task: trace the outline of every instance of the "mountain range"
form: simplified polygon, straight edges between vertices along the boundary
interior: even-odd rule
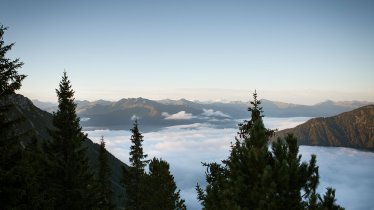
[[[250,102],[233,101],[235,102],[208,102],[190,101],[185,99],[175,100],[166,99],[157,101],[143,98],[126,98],[114,102],[102,100],[94,101],[77,101],[77,114],[81,117],[82,125],[85,129],[129,129],[134,119],[137,118],[145,129],[155,129],[175,125],[197,123],[209,123],[217,126],[230,127],[237,125],[237,119],[247,119],[249,116],[248,107]],[[330,100],[313,105],[303,105],[279,102],[261,99],[265,117],[328,117],[373,103],[361,101],[355,101],[335,102]],[[33,103],[40,108],[53,113],[57,108],[56,104],[41,102],[35,99]]]
[[[304,123],[293,128],[283,130],[275,133],[275,138],[284,136],[290,133],[294,134],[297,138],[300,144],[304,145],[323,146],[334,146],[356,148],[374,151],[374,105],[368,105],[351,111],[342,113],[336,116],[313,118]]]

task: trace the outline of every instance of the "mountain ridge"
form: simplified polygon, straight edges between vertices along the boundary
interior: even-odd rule
[[[276,132],[274,139],[278,137],[282,137],[289,133],[293,133],[298,138],[299,144],[305,145],[326,146],[332,146],[347,147],[374,151],[374,105],[368,105],[346,112],[344,112],[338,115],[330,117],[320,117],[311,119],[304,123],[293,128],[286,129]]]
[[[219,126],[235,126],[238,119],[245,119],[249,117],[248,110],[249,103],[237,101],[231,102],[216,102],[206,103],[194,101],[190,101],[186,99],[173,100],[169,99],[159,100],[152,100],[139,97],[137,98],[124,98],[114,102],[100,100],[91,102],[87,101],[76,101],[77,105],[77,113],[81,118],[86,120],[81,124],[87,129],[93,129],[97,128],[106,129],[127,129],[132,123],[134,117],[138,118],[143,126],[155,128],[161,128],[167,126],[188,124],[195,123],[210,123]],[[334,102],[330,100],[312,105],[302,105],[261,99],[265,117],[328,117],[366,105],[371,104],[370,102],[351,101],[347,102]],[[48,107],[46,110],[51,111]]]

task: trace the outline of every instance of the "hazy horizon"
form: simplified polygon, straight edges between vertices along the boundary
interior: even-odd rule
[[[142,98],[155,101],[170,100],[176,101],[181,100],[186,100],[194,102],[208,103],[215,102],[220,102],[224,103],[237,102],[249,103],[252,99],[248,97],[249,98],[244,100],[236,99],[238,100],[220,99],[209,99],[203,100],[205,99],[186,98],[182,97],[178,98],[179,97],[171,98],[151,98],[139,96],[138,97],[134,96],[135,97],[119,97],[115,99],[108,99],[102,98],[92,99],[94,100],[87,99],[75,98],[76,101],[84,101],[93,102],[101,100],[112,102],[116,102],[123,99],[140,98]],[[268,100],[274,102],[287,103],[291,104],[304,105],[308,105],[308,106],[317,104],[329,101],[338,102],[336,103],[343,102],[363,102],[374,103],[374,99],[373,101],[365,100],[334,100],[327,98],[323,100],[309,103],[303,103],[304,101],[297,102],[288,101],[274,100],[269,98],[265,98],[261,97],[260,100]],[[36,100],[43,103],[52,103],[58,105],[57,98],[56,96],[56,100],[44,100],[37,98],[33,98],[27,96],[27,95],[23,95],[29,98],[31,100]],[[251,95],[254,92],[250,92]]]
[[[156,97],[149,95],[149,97],[139,96],[135,95],[120,97],[122,96],[112,97],[105,97],[105,94],[103,97],[91,98],[81,98],[75,97],[75,100],[82,101],[87,101],[92,102],[100,100],[115,102],[123,99],[138,98],[142,98],[156,101],[167,100],[186,100],[195,102],[196,101],[205,103],[214,102],[234,102],[238,101],[243,102],[250,102],[251,98],[254,91],[246,91],[242,90],[238,92],[245,92],[247,97],[242,97],[216,98],[198,98],[194,97],[189,94],[190,97],[184,97],[161,95],[163,96]],[[269,100],[275,102],[281,102],[293,104],[306,105],[314,105],[328,101],[341,102],[356,102],[354,101],[363,102],[367,102],[371,103],[374,102],[374,98],[370,100],[368,100],[363,97],[359,97],[350,99],[337,97],[323,98],[322,97],[318,98],[311,98],[315,100],[307,99],[303,100],[303,98],[294,99],[290,99],[289,97],[281,95],[278,97],[272,97],[267,94],[270,98],[263,97],[263,94],[257,90],[260,100]],[[50,99],[31,94],[31,96],[21,90],[18,94],[22,94],[32,100],[36,100],[41,102],[52,103],[57,104],[57,97]],[[236,90],[231,90],[234,92]],[[305,96],[306,98],[309,96]]]

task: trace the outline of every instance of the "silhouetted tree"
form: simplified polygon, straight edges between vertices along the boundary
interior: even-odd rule
[[[99,164],[98,179],[98,187],[96,190],[98,194],[98,204],[97,208],[103,210],[107,210],[114,209],[115,207],[114,202],[113,204],[112,197],[113,193],[112,190],[112,186],[110,178],[111,170],[110,172],[110,167],[108,161],[108,153],[105,147],[105,142],[103,136],[101,139],[99,150],[99,155],[98,160]]]
[[[337,204],[336,205],[335,193],[335,189],[329,188],[328,187],[324,196],[323,194],[323,199],[320,195],[319,198],[320,202],[321,202],[320,206],[320,210],[343,210],[345,209]]]
[[[5,57],[7,52],[11,50],[14,45],[14,43],[8,44],[10,45],[5,45],[3,38],[4,32],[8,29],[2,25],[0,25],[0,96],[1,96],[14,93],[14,91],[20,89],[22,80],[26,77],[26,75],[18,74],[17,69],[21,68],[23,64],[24,63],[19,60],[19,58],[13,60]]]
[[[318,169],[316,165],[316,157],[314,154],[309,162],[301,162],[301,155],[298,154],[298,147],[296,138],[290,134],[284,139],[279,139],[271,145],[273,149],[269,150],[269,138],[273,135],[274,131],[265,128],[262,119],[262,109],[258,100],[256,92],[253,95],[254,99],[251,103],[251,107],[248,109],[251,113],[251,120],[239,124],[239,132],[234,144],[231,147],[231,151],[229,157],[220,164],[216,163],[202,164],[207,167],[206,177],[207,185],[204,191],[198,184],[197,186],[198,198],[201,202],[204,208],[208,210],[212,209],[216,210],[223,209],[281,209],[297,210],[304,209],[320,209],[323,203],[331,203],[331,198],[335,197],[329,190],[326,198],[322,200],[316,192],[319,178]],[[334,203],[332,206],[337,207]]]
[[[132,134],[131,139],[132,144],[130,147],[130,155],[129,159],[130,163],[130,167],[126,168],[123,168],[123,177],[122,181],[126,190],[125,209],[132,210],[139,210],[144,209],[144,195],[146,188],[144,185],[145,173],[144,169],[149,160],[146,160],[147,156],[143,151],[142,143],[143,141],[143,137],[138,128],[138,123],[136,119],[133,127],[131,130]]]
[[[149,174],[147,174],[146,179],[147,192],[145,195],[145,209],[152,210],[185,210],[186,208],[184,200],[180,198],[180,190],[178,190],[173,176],[170,172],[169,168],[169,164],[165,161],[161,159],[153,158],[149,165]]]
[[[18,58],[13,60],[6,57],[6,53],[12,49],[14,43],[6,45],[3,38],[4,32],[8,29],[0,24],[0,204],[2,209],[37,209],[46,208],[46,201],[43,196],[43,190],[41,186],[40,174],[42,171],[39,167],[41,152],[37,146],[37,142],[35,138],[35,132],[27,127],[25,119],[17,104],[12,100],[15,96],[15,91],[20,89],[22,80],[27,76],[18,74],[17,69],[21,68],[23,64]]]
[[[93,186],[93,174],[88,165],[88,161],[86,155],[86,149],[81,145],[87,139],[86,135],[82,133],[82,129],[79,123],[80,119],[76,116],[76,105],[74,102],[74,92],[68,79],[66,72],[64,72],[57,93],[59,103],[57,112],[53,113],[53,121],[54,129],[49,132],[54,139],[46,145],[46,151],[48,155],[48,178],[46,181],[49,186],[49,194],[55,202],[54,209],[91,209],[93,205],[98,205],[94,203]]]

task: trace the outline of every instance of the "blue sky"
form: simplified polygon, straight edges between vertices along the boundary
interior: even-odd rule
[[[246,100],[250,98],[250,92],[257,88],[261,98],[306,104],[313,104],[327,99],[338,100],[359,100],[374,101],[374,1],[347,1],[343,0],[319,1],[144,1],[41,1],[2,0],[0,10],[0,23],[9,27],[5,37],[6,42],[17,42],[9,56],[20,57],[25,64],[20,72],[28,75],[20,92],[28,97],[52,101],[56,98],[54,91],[65,68],[76,92],[76,98],[92,100],[101,98],[112,100],[130,97],[144,97],[154,99],[170,98],[175,99],[181,98],[205,100]]]

